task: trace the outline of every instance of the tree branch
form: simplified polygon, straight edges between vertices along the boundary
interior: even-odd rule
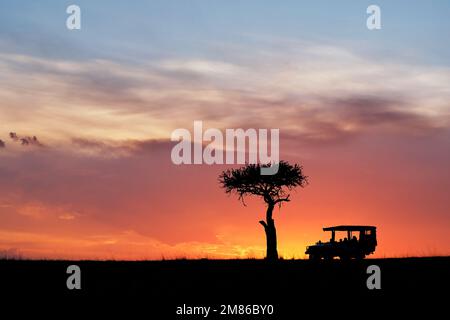
[[[289,195],[285,198],[280,198],[275,201],[275,205],[277,203],[284,202],[288,202],[290,201],[289,196],[291,195]]]
[[[266,229],[268,227],[266,222],[263,220],[259,221],[259,223]]]

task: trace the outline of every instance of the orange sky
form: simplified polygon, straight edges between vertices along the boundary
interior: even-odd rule
[[[0,248],[5,254],[36,258],[105,259],[152,259],[190,257],[231,258],[264,256],[265,242],[263,230],[257,222],[264,217],[263,201],[248,199],[246,208],[233,196],[228,196],[219,188],[217,177],[224,166],[176,166],[170,163],[170,142],[148,142],[126,155],[106,156],[111,150],[103,152],[94,151],[82,153],[49,147],[23,150],[2,156],[1,213]],[[327,237],[320,228],[335,224],[369,224],[378,226],[379,245],[374,256],[448,255],[449,232],[448,205],[449,172],[444,169],[449,159],[448,150],[440,148],[450,137],[402,137],[373,135],[360,140],[329,146],[304,146],[295,141],[283,140],[282,147],[290,151],[284,158],[302,163],[311,183],[305,188],[292,193],[292,201],[275,212],[279,241],[279,253],[285,257],[303,258],[306,245]],[[110,149],[104,145],[96,148]]]

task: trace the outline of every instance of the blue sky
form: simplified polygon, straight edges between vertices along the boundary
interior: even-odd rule
[[[380,59],[408,59],[425,64],[450,64],[450,49],[447,43],[450,38],[450,1],[418,1],[413,4],[409,1],[190,1],[81,1],[2,1],[0,15],[0,35],[3,50],[24,52],[39,56],[83,58],[113,58],[131,60],[159,56],[180,56],[213,57],[221,54],[216,44],[233,44],[252,43],[256,46],[269,45],[258,40],[278,38],[340,45]],[[70,4],[78,4],[82,10],[82,31],[70,32],[65,27],[65,8]],[[378,4],[382,11],[382,31],[368,31],[365,25],[366,15],[365,10],[369,4]]]

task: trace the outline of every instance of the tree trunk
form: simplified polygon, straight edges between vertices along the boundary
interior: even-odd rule
[[[266,259],[269,260],[278,260],[277,245],[276,229],[275,226],[274,219],[272,219],[272,213],[274,208],[274,204],[269,203],[268,206],[266,214],[266,221],[260,221],[264,228],[266,236],[267,249],[266,254]]]

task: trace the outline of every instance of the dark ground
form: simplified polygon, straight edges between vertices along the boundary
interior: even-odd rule
[[[282,260],[272,264],[262,260],[193,260],[131,262],[111,261],[40,261],[0,260],[0,301],[6,305],[11,301],[41,301],[67,303],[82,306],[86,303],[106,306],[110,310],[117,308],[142,308],[146,310],[148,319],[202,319],[202,316],[176,316],[176,307],[185,304],[192,306],[210,306],[220,312],[222,304],[264,305],[274,304],[274,316],[260,316],[215,315],[220,319],[300,319],[303,312],[312,310],[320,314],[338,310],[351,313],[355,304],[371,312],[390,306],[400,311],[423,307],[435,310],[444,300],[448,305],[450,288],[450,257],[429,258],[374,259],[359,261],[327,261],[315,262],[299,260]],[[82,290],[68,290],[66,286],[66,268],[73,263],[81,268]],[[366,272],[367,265],[377,264],[381,270],[381,290],[369,290],[365,284],[369,276]]]

